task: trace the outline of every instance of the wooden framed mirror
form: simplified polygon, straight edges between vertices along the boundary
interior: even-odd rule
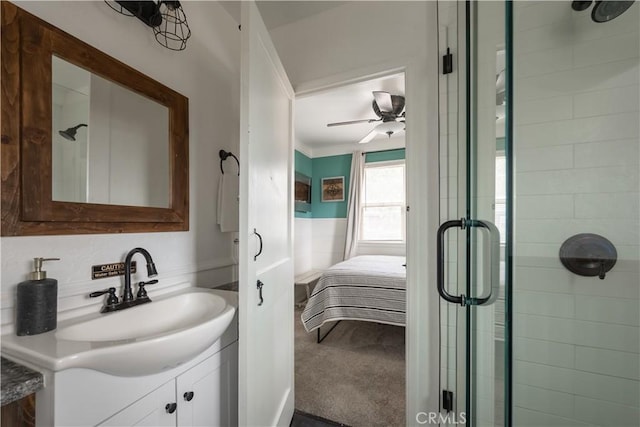
[[[1,232],[2,236],[175,231],[188,230],[189,187],[188,178],[188,99],[182,95],[74,37],[3,0],[2,7],[1,75],[2,153],[2,217]]]

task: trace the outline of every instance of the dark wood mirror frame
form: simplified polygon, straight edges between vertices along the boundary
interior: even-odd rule
[[[189,230],[188,135],[188,99],[158,82],[6,1],[2,1],[1,80],[1,205],[2,211],[1,232],[2,236],[121,233]],[[84,203],[61,202],[52,200],[52,72],[51,63],[54,55],[166,106],[169,111],[169,133],[170,187],[169,208],[142,207]]]

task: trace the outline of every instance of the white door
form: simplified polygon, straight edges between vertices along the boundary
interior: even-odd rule
[[[239,322],[239,425],[244,426],[258,426],[289,425],[294,408],[293,262],[292,258],[293,242],[293,91],[256,6],[253,2],[243,2],[241,23],[242,53],[241,64],[240,215]]]

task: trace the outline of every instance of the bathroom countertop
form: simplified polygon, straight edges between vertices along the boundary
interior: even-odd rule
[[[1,405],[3,406],[14,401],[19,400],[27,396],[40,390],[44,385],[43,375],[39,372],[32,370],[7,359],[3,357],[1,359]]]
[[[234,281],[234,282],[229,283],[219,286],[213,288],[211,289],[223,290],[227,290],[231,291],[238,292],[238,281]]]

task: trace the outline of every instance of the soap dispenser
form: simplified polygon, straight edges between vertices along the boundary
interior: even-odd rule
[[[40,334],[57,328],[57,290],[58,284],[56,279],[46,278],[46,271],[42,271],[42,265],[44,261],[48,261],[59,260],[59,258],[34,258],[34,270],[28,276],[29,280],[24,281],[18,284],[17,289],[16,318],[16,334],[19,336]]]

